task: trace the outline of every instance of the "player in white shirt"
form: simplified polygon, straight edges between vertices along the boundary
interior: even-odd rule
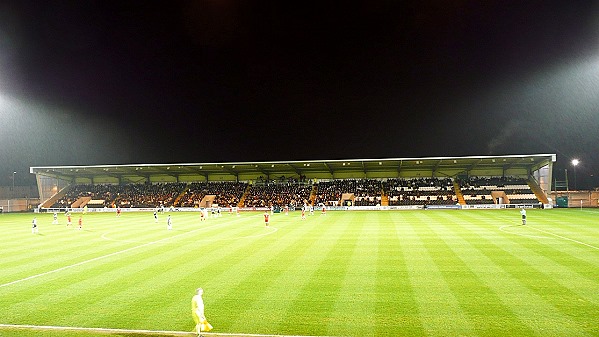
[[[35,216],[32,221],[32,234],[36,234],[39,233],[37,224],[37,220]]]
[[[523,208],[521,208],[520,212],[522,221],[522,225],[526,225],[526,210]]]

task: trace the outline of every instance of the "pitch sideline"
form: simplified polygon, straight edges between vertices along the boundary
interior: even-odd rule
[[[78,331],[95,332],[107,334],[122,334],[126,333],[133,334],[145,334],[155,336],[197,336],[197,333],[193,332],[174,331],[156,330],[128,329],[104,328],[67,327],[63,326],[47,326],[29,325],[7,324],[0,324],[0,330],[4,329],[37,330],[71,331]],[[332,336],[313,336],[291,335],[256,334],[228,333],[214,333],[206,332],[201,335],[216,337],[334,337]]]

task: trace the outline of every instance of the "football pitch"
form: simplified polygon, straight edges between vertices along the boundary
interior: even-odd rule
[[[270,226],[265,227],[262,212],[227,214],[201,222],[198,212],[160,214],[156,224],[152,213],[126,212],[122,215],[95,213],[83,215],[83,229],[78,229],[79,214],[73,214],[73,225],[67,228],[65,215],[59,214],[59,224],[52,224],[52,214],[0,214],[0,336],[192,336],[191,299],[197,287],[203,287],[207,319],[215,328],[207,336],[599,336],[599,209],[557,209],[553,210],[529,210],[527,225],[522,227],[518,210],[330,211],[324,216],[318,212],[302,221],[299,212],[272,215]],[[40,233],[32,235],[31,222],[36,215]],[[166,215],[172,216],[173,230],[167,230]]]

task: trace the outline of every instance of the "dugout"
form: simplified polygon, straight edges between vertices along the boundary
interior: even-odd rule
[[[35,174],[40,198],[45,203],[51,203],[53,198],[58,198],[65,188],[74,184],[132,184],[177,182],[182,183],[220,181],[230,181],[256,183],[266,180],[291,179],[300,183],[309,184],[316,181],[338,179],[353,179],[424,178],[428,177],[447,178],[482,177],[517,177],[534,180],[546,197],[551,191],[553,164],[556,160],[556,154],[533,154],[525,155],[442,157],[366,159],[247,162],[157,164],[94,165],[86,166],[42,166],[30,168],[30,173]]]

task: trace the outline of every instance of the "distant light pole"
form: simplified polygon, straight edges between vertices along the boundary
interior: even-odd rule
[[[14,192],[15,186],[15,177],[16,171],[13,171],[12,178],[12,185],[11,198],[14,199],[14,198],[15,190]],[[11,212],[10,201],[9,199],[8,204],[8,212]]]
[[[577,190],[576,170],[576,166],[581,162],[577,159],[573,159],[571,162],[574,168],[574,190]]]

